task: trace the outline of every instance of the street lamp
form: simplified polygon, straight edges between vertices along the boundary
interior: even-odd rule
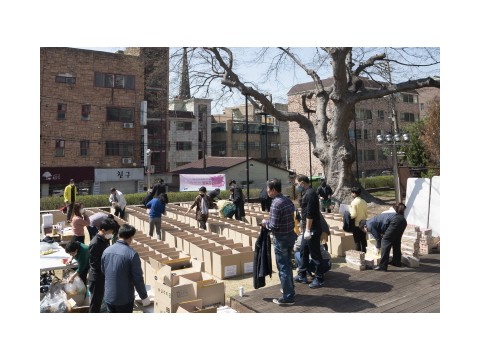
[[[398,171],[397,148],[399,146],[405,146],[412,145],[409,143],[410,139],[408,133],[403,133],[398,130],[393,135],[389,133],[382,135],[380,134],[376,136],[377,141],[377,145],[387,147],[392,147],[393,172],[395,193],[395,200],[397,204],[402,201],[401,200],[400,185]]]
[[[147,192],[150,188],[151,184],[151,159],[152,151],[151,149],[147,149],[146,151],[147,159]]]

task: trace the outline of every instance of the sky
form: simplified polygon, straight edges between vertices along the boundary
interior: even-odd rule
[[[291,87],[297,84],[312,81],[310,77],[302,70],[290,71],[281,71],[277,78],[271,80],[267,82],[263,79],[269,64],[266,60],[253,66],[239,62],[240,65],[239,70],[243,77],[258,84],[265,93],[271,93],[273,97],[273,102],[283,103],[287,103],[287,94]],[[221,114],[225,106],[232,106],[244,104],[244,98],[238,90],[234,90],[234,95],[228,103],[224,104],[219,104],[212,100],[212,114]],[[110,52],[114,52],[125,49],[125,47],[80,47],[83,49]],[[244,47],[240,53],[246,57],[253,56],[260,47]],[[170,98],[178,95],[179,89],[178,84],[173,84],[170,88]],[[312,48],[305,48],[300,50],[301,53],[308,54],[312,53]],[[215,81],[211,86],[218,90],[221,86],[219,81]],[[214,96],[210,97],[215,100]]]
[[[428,0],[397,3],[373,0],[367,4],[356,1],[328,2],[307,0],[283,6],[265,2],[247,0],[229,5],[219,0],[170,2],[118,1],[114,3],[86,0],[79,3],[54,0],[47,2],[12,2],[2,10],[2,74],[4,114],[2,126],[3,180],[2,212],[5,227],[2,267],[7,280],[1,302],[8,330],[3,339],[4,352],[28,355],[35,350],[37,359],[48,359],[54,354],[62,354],[72,360],[84,358],[85,353],[72,348],[72,344],[90,344],[93,337],[106,338],[99,348],[93,348],[95,354],[121,358],[150,356],[157,353],[164,357],[180,356],[238,359],[267,350],[272,357],[298,357],[299,346],[323,356],[347,359],[364,355],[379,356],[384,352],[391,359],[449,356],[470,359],[478,341],[474,327],[478,321],[476,279],[477,270],[475,252],[479,236],[474,225],[477,213],[476,182],[478,132],[476,62],[479,56],[473,34],[477,33],[478,13],[471,2],[450,3]],[[38,312],[37,247],[39,224],[37,192],[39,162],[39,48],[46,46],[84,47],[141,46],[317,46],[321,43],[336,46],[440,46],[442,54],[442,179],[446,196],[442,197],[442,243],[441,314],[333,314],[329,315],[229,314],[204,317],[200,321],[190,316],[139,315],[98,317],[85,314],[49,316]],[[312,333],[321,328],[321,339],[314,341]],[[299,345],[298,338],[307,339]]]

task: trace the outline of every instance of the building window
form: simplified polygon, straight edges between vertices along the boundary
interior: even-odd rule
[[[225,133],[226,131],[226,124],[224,123],[216,123],[212,124],[211,132],[214,133]]]
[[[404,121],[414,122],[415,120],[415,114],[413,113],[401,113],[401,119]]]
[[[417,96],[412,94],[402,94],[403,96],[403,102],[406,103],[417,103]]]
[[[133,156],[133,150],[134,146],[133,142],[106,141],[106,150],[105,155],[110,156]]]
[[[81,120],[90,120],[91,105],[82,105],[81,110]]]
[[[89,151],[89,145],[90,141],[88,140],[84,140],[80,141],[80,156],[88,156]]]
[[[377,116],[379,120],[384,120],[385,116],[384,110],[378,110],[377,112]]]
[[[426,104],[422,103],[420,105],[420,110],[423,111],[424,109],[424,105]]]
[[[244,124],[238,123],[234,123],[232,129],[232,133],[243,133],[245,132],[244,128]]]
[[[192,143],[190,142],[176,142],[176,150],[181,150],[185,151],[192,150]]]
[[[134,109],[132,108],[107,107],[107,121],[131,122],[134,122]]]
[[[212,145],[211,143],[212,149],[212,156],[225,156],[226,154],[226,142],[224,141],[212,141]]]
[[[355,132],[355,137],[357,140],[362,139],[362,133],[361,129],[356,129]]]
[[[182,130],[192,130],[192,122],[181,121],[177,121],[176,124],[176,129],[177,131]]]
[[[58,157],[64,157],[65,155],[65,141],[63,140],[56,140],[55,147],[55,156]]]
[[[366,160],[369,161],[374,161],[375,159],[375,150],[366,150],[365,156],[366,154]]]
[[[372,119],[372,111],[368,109],[356,109],[356,118],[360,120],[368,119]]]
[[[354,129],[349,129],[348,131],[349,135],[349,139],[352,140],[354,139]]]
[[[357,149],[357,162],[364,161],[363,156],[363,150],[361,149]]]
[[[57,75],[55,78],[55,82],[58,83],[75,84],[76,82],[76,78],[72,76],[61,75]]]
[[[118,88],[131,90],[135,90],[135,76],[131,75],[110,74],[106,73],[95,72],[95,87],[114,88]]]
[[[67,105],[67,104],[62,103],[58,103],[57,106],[57,119],[60,120],[64,120],[66,119]]]

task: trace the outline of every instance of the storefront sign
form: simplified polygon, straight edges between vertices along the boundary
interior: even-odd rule
[[[94,167],[40,167],[40,184],[49,184],[53,185],[60,184],[68,184],[69,180],[73,178],[77,184],[84,181],[94,181]]]

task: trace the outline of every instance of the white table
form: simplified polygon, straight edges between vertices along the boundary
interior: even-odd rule
[[[66,265],[63,263],[63,259],[69,259],[70,255],[67,253],[63,247],[59,246],[59,248],[53,253],[46,255],[40,255],[40,272],[45,271],[59,270],[63,270],[75,268],[79,265],[77,263]]]

